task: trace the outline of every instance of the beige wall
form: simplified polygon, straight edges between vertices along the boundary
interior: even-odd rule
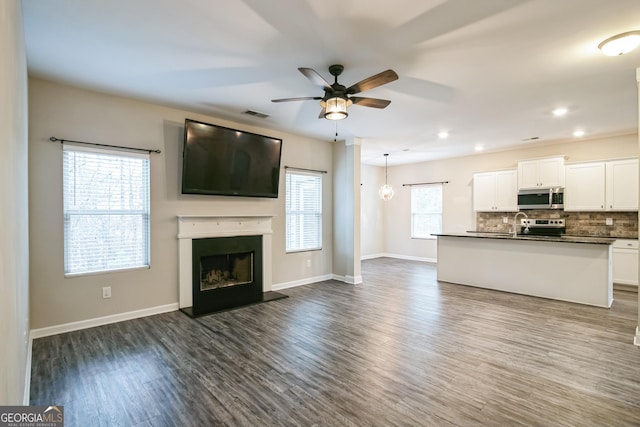
[[[462,232],[475,229],[475,214],[472,207],[472,178],[474,172],[516,168],[519,160],[559,155],[565,155],[567,163],[579,162],[638,156],[638,140],[635,134],[599,139],[583,140],[525,147],[520,149],[407,165],[389,167],[388,180],[395,190],[394,198],[385,206],[384,229],[376,242],[367,242],[367,246],[363,248],[363,256],[373,255],[382,246],[387,254],[434,261],[437,257],[435,240],[410,239],[410,188],[401,186],[405,184],[438,181],[449,181],[443,188],[443,227],[445,232]],[[363,187],[375,187],[379,185],[379,179],[375,173],[363,173]],[[365,192],[367,199],[362,202],[363,206],[372,206],[371,197],[377,197],[377,194]]]
[[[378,196],[378,190],[380,186],[384,184],[384,169],[379,167],[367,165],[362,165],[361,170],[361,251],[363,258],[380,256],[385,253],[385,240],[384,230],[386,206],[392,202],[384,202]]]
[[[20,0],[2,0],[0,4],[0,91],[0,237],[0,325],[0,405],[22,405],[25,392],[29,322],[29,304],[28,204],[27,83],[27,75]]]
[[[319,141],[258,127],[245,126],[197,114],[35,79],[30,79],[29,170],[30,185],[31,327],[36,329],[176,303],[178,299],[178,266],[177,215],[229,215],[258,214],[273,215],[273,286],[302,281],[332,273],[332,142]],[[163,150],[161,154],[151,154],[151,269],[67,278],[63,275],[62,160],[60,143],[47,142],[50,136],[67,139]],[[180,195],[181,150],[185,117],[276,137],[283,139],[282,165],[329,171],[323,177],[324,201],[323,250],[319,251],[285,254],[284,168],[281,170],[280,197],[275,199],[187,195]],[[112,299],[101,299],[102,286],[112,286]]]

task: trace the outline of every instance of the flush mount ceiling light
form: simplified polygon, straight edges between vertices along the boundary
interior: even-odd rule
[[[573,132],[573,136],[576,137],[581,137],[585,135],[585,131],[583,130],[577,130]]]
[[[446,131],[441,131],[438,133],[438,137],[441,139],[446,139],[449,135],[450,134]]]
[[[385,201],[386,201],[390,200],[393,196],[394,195],[394,191],[392,187],[387,183],[387,172],[388,164],[387,162],[389,154],[385,152],[384,157],[385,155],[385,185],[381,186],[378,192],[381,199]]]
[[[601,42],[598,47],[606,56],[616,56],[625,54],[636,48],[640,43],[640,31],[636,30],[615,35]]]

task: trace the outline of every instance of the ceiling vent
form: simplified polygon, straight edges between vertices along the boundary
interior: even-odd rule
[[[257,117],[263,119],[270,117],[268,114],[257,112],[252,110],[248,110],[244,112],[246,113],[245,114]]]

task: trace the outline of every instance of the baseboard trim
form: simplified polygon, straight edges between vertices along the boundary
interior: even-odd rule
[[[362,277],[363,276],[354,276],[348,275],[344,277],[344,282],[350,284],[360,284],[363,282]]]
[[[372,259],[381,258],[386,256],[386,254],[382,253],[378,253],[380,254],[373,254],[361,256],[361,260],[368,260]]]
[[[639,346],[640,348],[640,326],[637,326],[636,329],[636,334],[634,338],[634,345]]]
[[[75,331],[119,322],[169,312],[176,311],[180,308],[178,303],[169,304],[143,309],[96,318],[73,322],[36,329],[32,329],[30,333],[30,340]]]
[[[415,257],[417,256],[404,255],[398,254],[385,253],[381,254],[369,255],[361,258],[361,260],[365,260],[377,258],[385,258],[383,257],[391,258],[407,260],[423,262],[432,263],[437,264],[437,258]]]
[[[294,281],[286,282],[274,285],[270,288],[274,291],[279,291],[285,289],[296,287],[324,281],[334,279],[334,275],[328,274],[327,275],[317,276],[298,280]]]

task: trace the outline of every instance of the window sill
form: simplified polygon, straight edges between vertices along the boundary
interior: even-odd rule
[[[146,266],[132,267],[120,269],[104,270],[87,272],[73,273],[65,273],[64,276],[66,278],[73,278],[85,276],[103,275],[106,274],[126,272],[145,269],[150,269],[150,265],[144,265]]]

